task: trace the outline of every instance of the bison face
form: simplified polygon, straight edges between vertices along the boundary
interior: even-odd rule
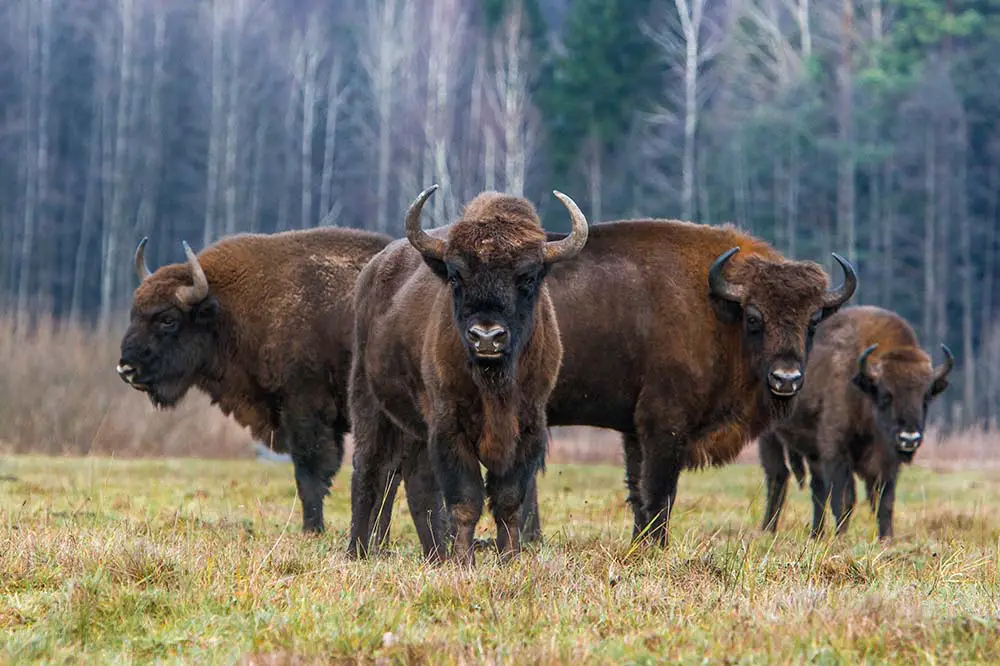
[[[195,255],[185,243],[188,264],[167,266],[150,275],[143,258],[146,239],[142,239],[136,253],[136,268],[141,280],[130,314],[130,324],[121,341],[121,356],[116,369],[120,378],[132,388],[146,393],[153,405],[159,408],[175,406],[200,375],[210,367],[216,340],[217,301],[208,294],[207,280]]]
[[[741,263],[730,267],[730,278],[722,276],[728,262],[739,250],[738,246],[719,256],[708,270],[709,291],[718,302],[727,320],[740,325],[744,352],[754,377],[765,384],[765,399],[774,418],[782,418],[790,412],[793,400],[805,383],[805,365],[816,327],[821,321],[835,313],[853,294],[857,285],[856,275],[851,264],[837,254],[833,255],[844,270],[845,278],[842,286],[828,290],[826,274],[814,262],[770,261],[758,256],[751,256]]]
[[[518,266],[493,265],[480,261],[476,255],[465,253],[437,263],[433,266],[435,273],[447,281],[451,291],[454,319],[472,362],[487,365],[504,362],[517,356],[527,335],[532,329],[534,312],[540,289],[547,267],[541,260],[541,252],[535,252],[538,258],[526,257]]]
[[[894,453],[905,462],[909,462],[923,441],[926,417],[930,403],[948,387],[947,377],[953,367],[953,356],[947,345],[941,344],[945,357],[944,364],[936,368],[931,368],[931,359],[924,351],[913,347],[905,347],[889,350],[876,359],[870,358],[879,345],[874,343],[859,356],[857,373],[852,378],[853,384],[863,392],[871,402],[876,426],[881,435],[880,439],[890,455]]]
[[[461,219],[452,226],[447,241],[431,236],[420,229],[420,213],[423,205],[438,186],[434,185],[420,194],[411,206],[406,219],[407,237],[434,273],[449,285],[455,325],[471,361],[475,366],[487,368],[507,368],[530,336],[543,279],[549,265],[575,256],[584,246],[588,233],[586,219],[575,203],[560,192],[554,193],[570,212],[573,231],[563,240],[546,242],[535,209],[523,198],[494,194],[481,195],[469,205]]]

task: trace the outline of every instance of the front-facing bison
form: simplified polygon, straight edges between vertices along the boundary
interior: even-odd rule
[[[187,263],[163,266],[151,275],[144,261],[145,238],[140,243],[134,260],[140,283],[135,293],[128,328],[123,337],[117,373],[130,387],[145,392],[158,409],[176,405],[191,387],[197,387],[257,438],[291,454],[303,515],[303,529],[310,533],[323,531],[323,500],[343,457],[343,436],[349,429],[347,390],[353,328],[353,286],[362,267],[392,239],[388,236],[353,230],[324,228],[267,235],[253,234],[231,236],[202,251],[198,256],[185,244]]]
[[[930,357],[919,345],[913,328],[897,313],[869,305],[847,309],[830,318],[817,331],[808,371],[815,380],[805,387],[790,417],[774,426],[760,441],[760,455],[767,479],[767,502],[762,528],[774,532],[785,497],[788,473],[783,454],[786,448],[794,465],[804,457],[810,470],[813,507],[813,537],[821,533],[828,499],[840,534],[846,529],[855,501],[853,474],[857,474],[867,483],[872,510],[877,512],[879,538],[892,537],[892,520],[896,482],[901,464],[909,464],[923,440],[928,407],[948,386],[947,377],[953,366],[953,356],[944,344],[945,364],[935,368]]]
[[[493,192],[482,193],[468,203],[457,222],[429,233],[421,230],[420,212],[435,185],[417,196],[406,218],[407,241],[396,241],[364,268],[357,285],[355,357],[350,384],[350,401],[355,445],[349,554],[358,557],[379,546],[385,534],[387,516],[401,471],[411,511],[426,558],[441,559],[447,522],[454,527],[454,558],[469,565],[474,564],[473,535],[484,505],[484,486],[479,464],[486,467],[485,492],[497,525],[497,546],[505,558],[520,551],[519,517],[527,486],[544,459],[546,444],[546,403],[556,380],[562,355],[559,330],[544,280],[550,266],[576,256],[587,240],[587,221],[579,209],[566,195],[555,193],[570,212],[573,231],[563,240],[547,242],[534,207],[525,199]],[[441,492],[449,515],[441,515]]]
[[[772,246],[729,225],[713,226],[668,220],[627,220],[592,225],[587,245],[576,260],[553,268],[547,280],[563,336],[564,356],[559,378],[547,408],[549,426],[594,426],[623,432],[628,499],[633,511],[633,539],[646,535],[656,544],[666,545],[668,521],[681,470],[728,463],[771,422],[788,414],[800,389],[809,382],[805,367],[813,326],[837,311],[854,293],[858,280],[849,262],[834,254],[845,275],[843,283],[833,288],[819,263],[786,259]]]

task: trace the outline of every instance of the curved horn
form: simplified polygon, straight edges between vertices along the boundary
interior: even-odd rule
[[[733,255],[735,255],[741,249],[737,246],[732,248],[716,258],[710,267],[708,273],[708,280],[710,293],[715,296],[730,301],[741,303],[745,293],[744,287],[732,284],[728,282],[722,273],[724,267]]]
[[[427,199],[438,189],[439,185],[434,184],[419,194],[409,207],[406,217],[405,228],[407,237],[412,246],[416,249],[425,257],[441,261],[445,250],[445,241],[431,236],[421,229],[421,222],[420,217],[422,208]]]
[[[854,267],[845,259],[836,253],[832,253],[833,257],[840,265],[844,272],[844,281],[839,287],[826,290],[823,299],[823,308],[829,308],[838,307],[842,305],[853,296],[858,284],[857,276]]]
[[[180,287],[177,291],[177,295],[180,301],[190,306],[196,305],[204,300],[208,295],[209,291],[209,287],[207,279],[203,269],[197,257],[185,240],[182,243],[192,277],[193,285]]]
[[[546,242],[544,249],[543,262],[548,263],[553,263],[571,258],[577,255],[584,247],[589,234],[588,223],[585,216],[576,203],[568,196],[554,189],[553,193],[568,210],[571,220],[571,231],[569,235],[561,240]]]
[[[945,378],[952,370],[954,366],[954,357],[948,346],[943,343],[940,345],[945,356],[945,360],[943,364],[934,369],[934,382],[939,381]]]
[[[866,348],[858,358],[858,366],[861,374],[866,377],[872,377],[868,372],[868,358],[873,351],[879,346],[875,343]]]
[[[148,241],[148,237],[143,237],[139,242],[135,252],[134,261],[136,273],[140,283],[150,276],[151,274],[144,257],[145,247]]]

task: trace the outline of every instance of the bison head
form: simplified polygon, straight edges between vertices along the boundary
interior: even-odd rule
[[[708,279],[710,294],[725,304],[723,308],[731,320],[740,322],[745,350],[754,375],[767,383],[765,395],[773,415],[777,418],[785,417],[791,408],[792,399],[803,386],[806,361],[816,326],[824,319],[835,313],[853,294],[857,286],[856,272],[848,261],[835,253],[833,255],[844,271],[845,279],[839,287],[827,289],[827,277],[818,263],[805,261],[769,260],[757,255],[751,255],[737,265],[729,266],[729,278],[722,274],[728,262],[741,248],[734,247],[718,257],[709,268]]]
[[[209,369],[214,348],[218,303],[210,296],[207,278],[197,257],[185,241],[183,246],[187,259],[187,263],[166,266],[151,274],[144,261],[144,250],[147,239],[143,238],[138,245],[135,256],[135,266],[140,282],[135,294],[130,314],[130,323],[121,342],[121,355],[117,368],[118,376],[134,389],[145,392],[156,408],[175,406],[199,376]]]
[[[883,443],[899,454],[905,461],[909,461],[922,442],[927,411],[931,402],[948,387],[947,377],[954,365],[953,355],[946,345],[941,345],[945,358],[944,364],[934,369],[929,355],[919,348],[907,346],[888,350],[875,358],[870,357],[878,347],[877,343],[864,350],[858,359],[858,369],[851,381],[871,400],[876,424],[881,434]]]
[[[492,192],[480,194],[466,206],[461,219],[453,225],[446,240],[429,235],[421,229],[420,216],[423,205],[436,189],[436,184],[420,194],[410,207],[406,220],[407,237],[436,276],[448,284],[451,293],[454,321],[472,363],[481,367],[507,368],[531,333],[535,308],[548,267],[554,263],[574,257],[583,247],[589,234],[586,218],[571,198],[557,191],[553,192],[568,210],[572,221],[572,232],[562,240],[547,242],[534,207],[526,199]]]

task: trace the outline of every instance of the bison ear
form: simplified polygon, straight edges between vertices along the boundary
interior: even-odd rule
[[[447,264],[443,261],[426,255],[422,255],[423,260],[435,275],[443,281],[448,281],[448,273]]]
[[[865,394],[874,399],[877,395],[877,387],[874,381],[864,372],[857,371],[852,378],[852,383]]]
[[[949,383],[947,378],[943,377],[933,381],[930,389],[929,394],[932,399],[937,397],[949,387]]]
[[[219,305],[217,299],[211,294],[206,298],[193,309],[193,315],[195,323],[205,326],[214,324],[219,315]]]
[[[724,300],[713,296],[710,301],[713,308],[719,321],[726,325],[733,325],[739,323],[742,319],[743,313],[741,304],[733,301]]]

